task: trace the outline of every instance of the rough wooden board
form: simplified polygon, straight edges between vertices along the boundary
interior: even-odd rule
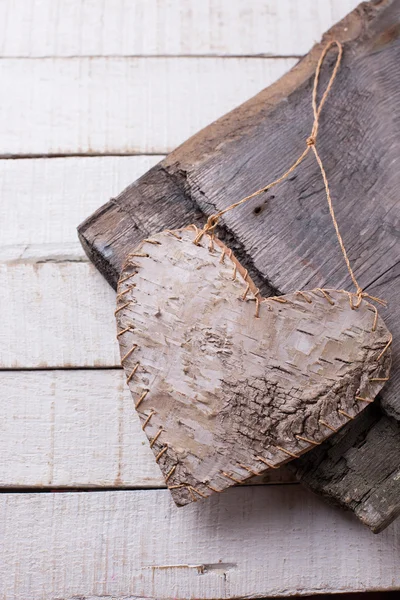
[[[88,213],[96,209],[100,195],[110,198],[114,196],[134,179],[140,176],[157,163],[163,156],[111,156],[107,157],[79,157],[0,160],[0,258],[1,262],[20,261],[28,262],[82,260],[85,256],[76,234],[76,226]]]
[[[400,523],[394,524],[377,538],[351,516],[326,505],[298,486],[270,486],[262,488],[242,488],[178,510],[166,490],[41,494],[1,494],[0,499],[0,530],[3,540],[0,550],[0,592],[4,600],[23,598],[42,600],[85,598],[107,598],[200,599],[257,598],[400,588],[398,557],[400,549]]]
[[[398,181],[395,138],[399,86],[397,84],[398,44],[395,25],[400,19],[400,1],[386,0],[362,5],[343,22],[338,24],[330,35],[346,42],[344,64],[322,118],[319,146],[330,177],[338,216],[350,254],[363,285],[391,301],[385,320],[395,336],[393,379],[381,403],[388,414],[399,416],[399,404],[398,331],[399,323],[396,285],[398,246],[395,231]],[[279,82],[191,139],[135,184],[131,186],[112,204],[106,205],[80,227],[80,235],[86,251],[110,282],[115,284],[128,248],[133,248],[145,237],[164,228],[180,227],[195,220],[200,221],[198,208],[208,214],[277,177],[300,151],[311,127],[310,97],[312,75],[322,47],[316,47],[301,63]],[[349,287],[347,276],[332,230],[319,174],[311,160],[272,196],[227,215],[223,233],[258,285],[271,286],[285,292],[311,285],[330,285]],[[354,448],[353,475],[361,465],[362,455]],[[370,478],[371,499],[379,478],[372,468]],[[398,465],[386,457],[385,472],[389,475]],[[335,490],[336,500],[346,496],[346,489]],[[380,125],[378,114],[388,125],[384,130]],[[380,448],[375,439],[374,451],[379,454]],[[372,425],[364,421],[365,433]],[[400,491],[400,479],[397,483],[397,498]],[[317,258],[323,247],[323,258]],[[326,81],[326,68],[321,81]],[[383,515],[381,523],[388,523]]]
[[[132,407],[132,399],[125,382],[125,376],[121,369],[93,370],[9,371],[0,373],[0,418],[2,425],[2,434],[0,438],[0,488],[7,488],[131,488],[164,487],[164,482],[140,425],[140,421]],[[295,477],[284,468],[266,474],[261,478],[253,479],[251,483],[282,483],[295,482]]]
[[[1,55],[14,57],[69,56],[196,55],[269,55],[288,56],[304,54],[323,30],[329,27],[357,5],[356,0],[291,0],[287,3],[276,0],[253,0],[244,6],[242,0],[212,0],[205,2],[194,0],[136,0],[130,3],[123,0],[28,0],[3,0],[0,4],[0,22],[3,26]]]
[[[309,290],[276,298],[262,299],[255,285],[227,247],[206,235],[200,244],[193,244],[198,230],[159,233],[146,240],[130,255],[119,279],[116,313],[121,359],[137,411],[161,471],[176,503],[180,506],[224,490],[239,482],[247,481],[252,474],[275,468],[314,448],[366,408],[383,386],[390,373],[390,333],[372,305],[365,301],[355,310],[348,294],[342,290]]]
[[[199,129],[283,74],[296,62],[293,58],[179,58],[94,58],[4,59],[0,60],[0,78],[7,93],[3,95],[0,107],[0,156],[15,156],[121,154],[163,154],[170,151]]]

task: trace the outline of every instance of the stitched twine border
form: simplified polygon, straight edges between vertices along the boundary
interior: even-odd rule
[[[231,261],[233,269],[232,279],[236,280],[238,271],[246,287],[241,299],[251,301],[247,296],[250,288],[256,302],[255,317],[260,317],[260,303],[277,302],[288,304],[287,298],[281,297],[274,297],[262,298],[259,291],[249,277],[248,272],[237,260],[230,249],[228,251],[224,244],[214,237],[213,233],[205,232],[210,241],[208,248],[209,252],[215,253],[215,243],[221,249],[219,264],[224,263],[225,256]],[[371,333],[376,330],[378,315],[376,307],[366,300],[364,295],[355,304],[353,299],[357,294],[343,290],[328,290],[324,288],[316,288],[312,290],[294,292],[310,305],[313,301],[309,294],[313,293],[325,299],[331,306],[335,304],[328,291],[333,291],[348,295],[351,309],[356,311],[360,306],[363,299],[375,313]],[[149,254],[141,251],[145,244],[162,245],[158,240],[144,239],[136,251],[128,255],[127,265],[134,267],[136,271],[120,279],[118,286],[134,277],[141,266],[131,260],[136,257],[151,258]],[[271,469],[276,469],[286,462],[301,456],[308,448],[301,449],[298,455],[280,446],[272,444],[277,450],[287,455],[288,459],[275,464],[261,456],[257,455],[253,459],[264,464]],[[237,466],[247,471],[249,475],[240,480],[232,474],[221,470],[219,474],[237,484],[243,484],[250,478],[256,475],[261,475],[266,470],[257,471],[238,462]],[[189,483],[181,483],[167,486],[170,490],[182,488],[186,488],[190,495],[192,501],[197,501],[196,494],[203,498],[207,496]],[[173,231],[168,230],[165,232],[182,242],[179,232],[193,230],[196,239],[200,231],[194,224],[182,229]],[[317,447],[333,434],[330,433],[319,441],[314,440],[298,435],[293,436],[298,440]],[[145,400],[150,391],[149,389],[142,389],[135,405],[136,411]],[[150,408],[149,414],[142,413],[145,418],[141,428],[145,430],[151,419],[157,412],[154,408]],[[389,348],[392,342],[391,333],[388,341],[375,359],[378,364]],[[151,449],[165,431],[161,425],[156,434],[149,440]],[[322,419],[318,419],[319,424],[334,433],[338,432],[345,423],[337,429]],[[121,359],[122,366],[138,348],[136,342]],[[156,456],[157,463],[168,450],[168,443],[161,443],[161,447]],[[164,477],[166,484],[172,478],[179,463],[175,463]],[[128,332],[134,333],[134,327],[130,325],[116,333],[118,338]],[[134,376],[141,364],[137,361],[134,367],[127,377],[128,384]],[[347,422],[355,418],[341,409],[337,409],[337,413],[345,418]],[[356,402],[372,403],[373,399],[355,395]],[[208,483],[202,483],[213,492],[222,493],[225,488],[220,490]],[[386,382],[389,377],[371,377],[370,382]],[[115,315],[133,302],[129,301],[116,308]],[[117,294],[117,304],[125,294],[126,289]],[[129,284],[129,290],[134,289],[135,285]]]

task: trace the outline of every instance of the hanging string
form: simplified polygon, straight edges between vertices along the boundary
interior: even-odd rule
[[[328,204],[330,213],[340,247],[349,273],[353,283],[356,288],[356,293],[360,303],[363,296],[373,298],[363,291],[356,278],[346,251],[335,214],[326,172],[316,147],[316,143],[319,127],[319,122],[320,114],[335,80],[341,63],[343,52],[342,45],[337,40],[332,40],[326,45],[321,54],[316,68],[312,93],[312,107],[314,119],[312,129],[310,135],[306,141],[306,148],[302,153],[286,172],[277,179],[224,209],[214,214],[209,217],[206,224],[196,237],[193,243],[198,244],[206,233],[212,233],[219,221],[220,217],[229,211],[247,202],[253,198],[263,193],[285,180],[303,161],[311,150],[314,154],[322,175]],[[336,45],[337,50],[337,58],[326,88],[318,105],[317,96],[319,83],[320,73],[324,60],[329,50]]]

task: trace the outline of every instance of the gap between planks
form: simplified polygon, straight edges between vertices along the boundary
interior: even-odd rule
[[[117,365],[111,366],[93,366],[60,366],[38,367],[19,367],[14,369],[10,368],[4,368],[0,366],[0,373],[32,372],[65,371],[73,372],[90,371],[121,371],[122,367]]]
[[[156,55],[146,54],[102,55],[68,55],[62,56],[48,55],[34,56],[36,57],[26,56],[0,56],[0,61],[5,60],[29,60],[33,61],[48,60],[69,60],[92,59],[110,60],[117,59],[150,59],[154,60],[175,59],[222,59],[226,60],[235,59],[265,59],[269,60],[282,59],[291,59],[298,60],[302,58],[303,54],[287,54],[289,55],[260,53],[256,54],[220,54],[216,53],[214,54],[162,54]]]
[[[25,486],[10,486],[0,485],[0,493],[15,494],[41,494],[64,493],[96,493],[119,492],[124,492],[157,491],[167,489],[166,485],[133,486],[129,485],[123,486],[102,485],[94,484],[83,486],[54,486],[50,485],[45,487]],[[258,477],[258,481],[250,481],[240,484],[241,488],[257,486],[279,486],[283,485],[296,487],[300,485],[289,472],[282,468],[285,474],[282,478],[282,481],[262,481],[262,476]],[[226,493],[230,490],[238,486],[235,485],[228,489]],[[198,501],[202,501],[199,497]],[[287,480],[284,480],[286,476]]]
[[[115,152],[109,153],[105,152],[101,153],[89,153],[91,152],[83,153],[74,152],[68,153],[44,153],[34,154],[34,153],[23,155],[25,154],[0,154],[0,160],[16,160],[43,159],[66,158],[87,158],[120,157],[161,157],[160,160],[166,156],[156,152],[139,152],[141,153],[125,152]]]

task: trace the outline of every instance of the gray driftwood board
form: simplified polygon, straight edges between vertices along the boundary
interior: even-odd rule
[[[394,336],[391,380],[383,391],[380,406],[372,407],[327,442],[292,464],[302,482],[330,500],[350,509],[375,532],[382,530],[400,513],[400,369],[399,360],[400,320],[399,206],[400,172],[398,167],[400,124],[399,112],[400,90],[400,0],[382,0],[362,4],[324,36],[324,42],[334,37],[344,44],[343,64],[322,114],[318,144],[330,181],[339,224],[360,284],[372,294],[386,299],[390,306],[381,313]],[[115,288],[125,257],[143,238],[162,230],[185,226],[189,223],[203,224],[205,217],[250,193],[281,174],[301,151],[312,126],[310,102],[313,74],[322,45],[318,44],[281,80],[191,138],[118,196],[100,209],[79,227],[80,238],[89,257]],[[265,195],[226,215],[218,232],[251,275],[263,294],[289,293],[297,289],[317,287],[334,287],[350,289],[351,285],[331,224],[318,167],[310,156],[289,180]],[[334,55],[322,71],[321,86],[326,82]]]

